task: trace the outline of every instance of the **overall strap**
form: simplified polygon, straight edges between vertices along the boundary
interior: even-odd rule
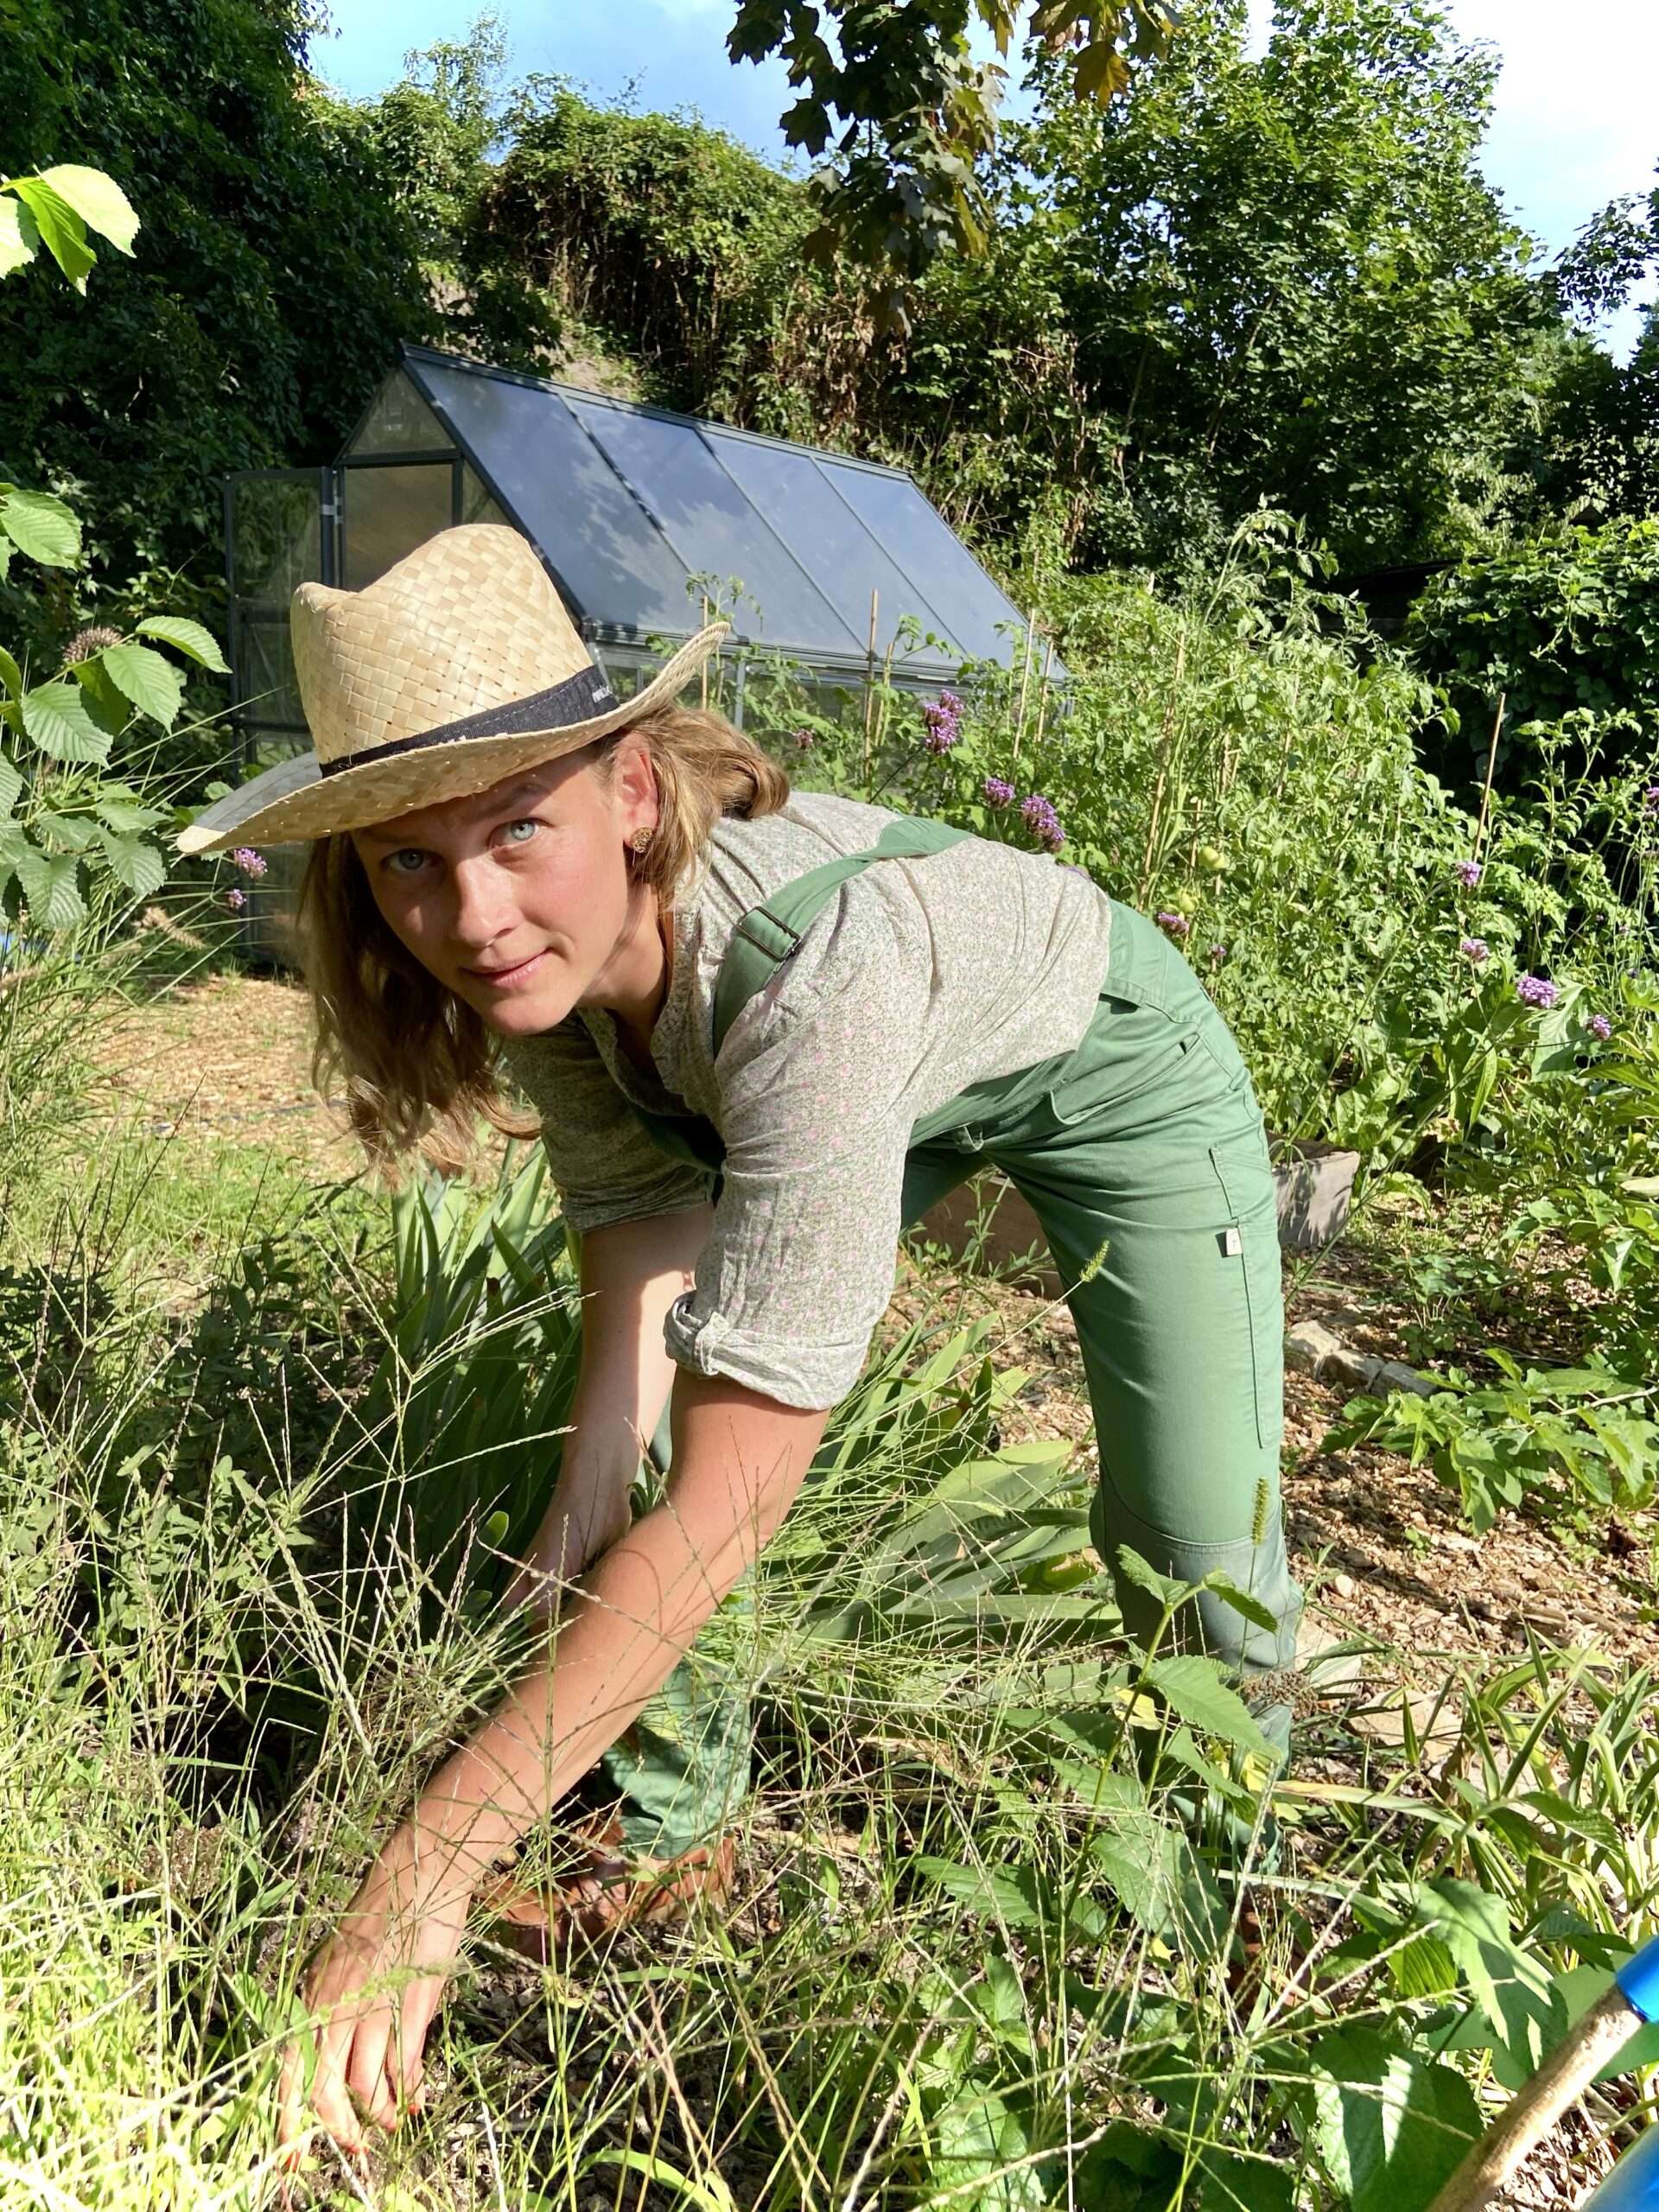
[[[890,857],[919,858],[941,850],[971,833],[925,818],[899,817],[885,828],[874,848],[826,862],[779,888],[765,902],[747,911],[736,925],[722,960],[715,993],[713,1049],[716,1056],[736,1015],[794,952],[807,928],[839,886],[878,858]]]

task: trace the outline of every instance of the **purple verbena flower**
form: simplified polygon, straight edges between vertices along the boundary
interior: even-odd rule
[[[1478,938],[1465,936],[1459,941],[1459,950],[1460,954],[1477,965],[1484,962],[1490,956],[1490,948],[1486,941]]]
[[[1601,1041],[1607,1041],[1612,1034],[1612,1025],[1610,1018],[1604,1013],[1596,1013],[1590,1016],[1587,1025],[1591,1032]]]
[[[1190,933],[1191,925],[1189,918],[1175,911],[1163,910],[1157,912],[1154,917],[1157,925],[1173,938],[1183,939]]]
[[[1527,973],[1517,980],[1516,988],[1518,996],[1527,1005],[1542,1009],[1553,1007],[1560,995],[1559,988],[1553,981]]]
[[[1643,792],[1643,804],[1644,810],[1651,813],[1659,812],[1659,785],[1647,786]]]
[[[814,734],[810,729],[801,728],[793,733],[793,741],[798,749],[801,751],[810,749],[815,741]]]
[[[991,775],[984,779],[983,794],[987,802],[994,806],[1003,807],[1012,804],[1015,797],[1015,787],[1012,783]]]
[[[268,871],[268,864],[263,855],[255,849],[248,848],[232,849],[229,855],[230,859],[244,874],[256,879],[264,876]]]
[[[1211,944],[1209,948],[1209,957],[1212,966],[1220,966],[1229,957],[1230,948],[1227,944],[1219,942]]]
[[[1481,863],[1472,859],[1465,859],[1455,862],[1453,871],[1459,883],[1465,887],[1472,888],[1480,882],[1482,873]]]
[[[1041,793],[1031,793],[1021,803],[1020,811],[1025,821],[1040,835],[1058,820],[1057,812],[1050,800]]]
[[[247,905],[246,894],[239,887],[232,887],[224,893],[224,902],[226,907],[232,912],[238,912]]]
[[[925,727],[923,741],[925,749],[936,754],[943,754],[952,749],[959,741],[963,702],[949,690],[941,692],[937,702],[925,706],[922,712]]]

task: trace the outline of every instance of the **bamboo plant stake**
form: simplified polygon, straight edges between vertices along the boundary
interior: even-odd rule
[[[705,657],[700,670],[700,706],[706,712],[708,706],[708,662]],[[709,602],[706,594],[701,598],[702,626],[707,628],[709,621]]]
[[[1043,738],[1049,694],[1049,683],[1054,652],[1053,639],[1051,635],[1046,641],[1046,652],[1040,683],[1037,722],[1033,736],[1033,753],[1039,747]]]
[[[1034,618],[1027,618],[1027,631],[1013,747],[1013,758],[1018,759],[1023,730],[1034,645]]]
[[[863,750],[862,766],[864,780],[868,787],[871,762],[872,724],[879,596],[878,588],[872,588],[868,642],[863,725]]]
[[[1643,2024],[1659,2018],[1659,1938],[1655,1938],[1618,1970],[1612,1986],[1595,2003],[1513,2099],[1510,2106],[1475,2145],[1433,2201],[1429,2212],[1484,2212],[1526,2158]]]
[[[1507,694],[1506,690],[1501,692],[1492,732],[1472,857],[1478,860],[1482,849],[1487,823],[1494,778],[1496,754],[1505,715]]]

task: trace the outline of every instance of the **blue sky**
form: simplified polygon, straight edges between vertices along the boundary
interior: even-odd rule
[[[1485,148],[1485,170],[1510,212],[1554,253],[1611,197],[1651,189],[1659,157],[1659,6],[1655,0],[1585,0],[1568,11],[1556,0],[1449,0],[1447,12],[1462,35],[1491,41],[1503,58],[1493,125]],[[509,36],[509,73],[545,69],[577,79],[607,100],[628,93],[643,108],[690,107],[767,156],[783,154],[776,118],[791,97],[780,65],[731,67],[722,51],[733,0],[494,0]],[[486,0],[329,0],[331,29],[312,41],[316,72],[350,97],[371,97],[400,78],[405,51],[463,36]],[[1638,318],[1628,308],[1602,335],[1622,358],[1635,340]],[[1253,0],[1253,13],[1265,20],[1269,0]]]

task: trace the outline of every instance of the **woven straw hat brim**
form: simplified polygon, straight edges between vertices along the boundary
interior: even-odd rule
[[[315,753],[283,761],[206,808],[175,842],[181,854],[212,854],[238,844],[265,845],[302,842],[391,821],[418,808],[486,791],[499,781],[573,752],[670,702],[716,648],[730,626],[715,622],[687,642],[639,693],[597,717],[556,728],[433,744],[323,777]]]

